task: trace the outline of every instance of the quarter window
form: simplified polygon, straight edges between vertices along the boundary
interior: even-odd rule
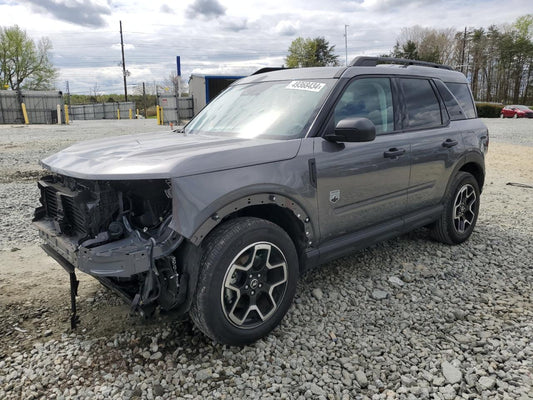
[[[466,83],[451,83],[447,82],[446,84],[458,101],[465,113],[467,118],[476,118],[476,109],[475,109],[471,93]]]
[[[446,86],[444,83],[439,80],[435,80],[434,82],[446,106],[449,115],[451,120],[462,120],[466,118],[463,111],[461,107],[458,103],[454,96]]]
[[[370,119],[374,124],[376,128],[376,134],[386,133],[394,130],[393,104],[390,80],[387,78],[363,78],[352,81],[341,97],[334,111],[335,125],[341,120],[345,119],[361,117]]]
[[[404,95],[407,118],[405,122],[405,128],[427,129],[442,126],[442,118],[440,106],[438,99],[429,81],[424,79],[400,79],[402,90]]]

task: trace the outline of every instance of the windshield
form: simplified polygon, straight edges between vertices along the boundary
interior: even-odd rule
[[[333,80],[316,80],[308,81],[277,81],[243,84],[230,87],[212,102],[195,118],[185,128],[185,133],[189,134],[202,133],[209,133],[224,134],[244,138],[251,138],[260,137],[278,139],[290,139],[304,136],[310,126],[320,107],[333,85]]]
[[[512,106],[514,107],[514,108],[525,111],[530,111],[530,108],[526,106],[521,105]]]

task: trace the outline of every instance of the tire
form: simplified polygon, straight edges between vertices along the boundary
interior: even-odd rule
[[[517,119],[518,118],[518,114],[515,113],[513,116],[514,119]]]
[[[230,345],[243,345],[251,343],[265,336],[279,324],[291,305],[296,289],[299,272],[298,258],[294,244],[286,232],[278,226],[266,220],[248,217],[231,220],[217,227],[206,239],[202,247],[202,255],[197,288],[190,311],[190,316],[197,327],[206,335],[217,342]]]
[[[444,210],[440,217],[434,224],[431,231],[433,238],[441,242],[449,244],[458,244],[467,240],[471,235],[477,221],[480,203],[480,192],[478,183],[472,174],[460,171],[454,178],[444,199]]]

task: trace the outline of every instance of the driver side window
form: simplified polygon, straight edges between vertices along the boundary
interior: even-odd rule
[[[344,92],[334,110],[334,114],[335,126],[342,119],[362,117],[367,118],[373,122],[376,128],[376,134],[381,134],[394,131],[393,105],[390,78],[363,78],[352,81]]]

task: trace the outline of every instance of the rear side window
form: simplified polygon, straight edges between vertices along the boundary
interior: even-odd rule
[[[438,80],[434,80],[435,84],[441,96],[444,101],[445,105],[451,120],[460,120],[467,119],[461,107],[454,96],[442,81]]]
[[[467,118],[476,118],[477,116],[471,93],[466,83],[446,83],[447,86],[458,101],[464,111]]]
[[[443,126],[440,103],[428,79],[409,79],[401,78],[400,83],[404,97],[405,105],[407,116],[406,121],[404,121],[404,128],[411,129],[425,129]]]
[[[342,119],[362,117],[370,119],[374,124],[376,128],[376,134],[388,133],[394,131],[394,121],[392,95],[390,80],[389,78],[361,78],[355,80],[349,84],[335,108],[334,113],[335,125]]]

